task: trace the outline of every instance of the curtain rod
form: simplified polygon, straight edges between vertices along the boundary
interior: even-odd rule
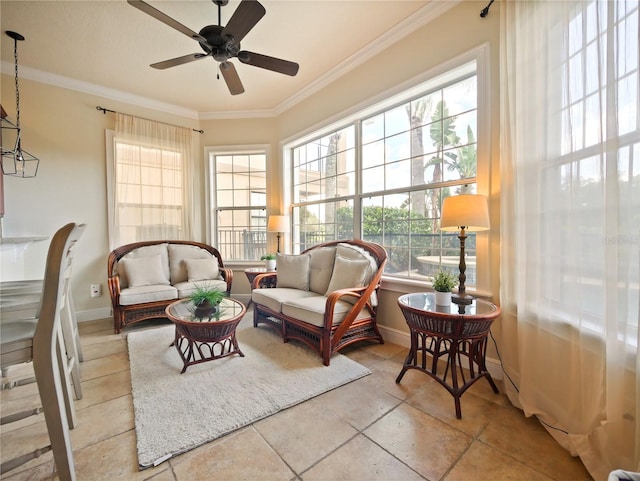
[[[107,112],[114,113],[119,113],[115,111],[105,108],[101,106],[96,106],[96,110],[102,111],[103,114],[106,114]],[[197,132],[201,134],[204,134],[204,130],[192,129],[192,131]],[[157,121],[140,117],[136,117],[144,120],[148,120],[152,121],[157,122]],[[168,123],[163,122],[159,122],[157,123],[162,123],[166,125],[173,125]]]
[[[489,12],[489,10],[494,0],[490,0],[488,4],[485,8],[481,10],[480,16],[483,18],[487,16]]]

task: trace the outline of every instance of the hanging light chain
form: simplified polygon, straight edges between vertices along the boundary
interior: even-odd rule
[[[20,99],[19,92],[18,67],[17,39],[14,39],[14,52],[15,74],[16,100],[16,126],[20,129],[20,110],[19,103]]]

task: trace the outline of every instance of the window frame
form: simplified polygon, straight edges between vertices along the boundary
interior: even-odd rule
[[[219,249],[216,239],[212,234],[217,227],[217,218],[213,215],[216,208],[214,197],[214,193],[217,192],[215,162],[215,156],[220,155],[235,155],[258,154],[265,155],[266,175],[271,161],[271,146],[268,144],[250,144],[246,145],[234,145],[206,146],[204,149],[205,167],[205,206],[206,210],[205,215],[205,238],[207,243]],[[225,263],[242,265],[243,264],[254,264],[259,259],[225,259]],[[250,206],[246,209],[241,209],[249,211],[265,207],[265,218],[269,201],[269,182],[266,182],[265,206]]]
[[[485,43],[426,71],[415,77],[375,96],[337,115],[323,123],[317,124],[289,137],[281,142],[282,154],[281,163],[284,180],[284,205],[293,205],[293,180],[292,155],[295,148],[305,143],[356,123],[356,143],[357,149],[356,190],[354,206],[354,215],[357,220],[361,217],[361,199],[366,196],[362,193],[361,176],[361,134],[358,121],[384,111],[408,101],[436,88],[440,88],[464,76],[461,72],[471,63],[475,61],[475,74],[477,78],[477,136],[476,143],[477,163],[475,183],[477,193],[490,197],[492,143],[498,141],[492,136],[491,93],[491,81],[489,73],[489,44]],[[490,254],[489,241],[490,231],[476,233],[476,251],[477,273],[476,285],[467,290],[481,296],[491,296],[490,283],[491,275],[489,258]],[[385,287],[404,293],[409,286],[422,287],[431,283],[419,279],[385,276]],[[359,236],[362,232],[358,232],[353,234]]]

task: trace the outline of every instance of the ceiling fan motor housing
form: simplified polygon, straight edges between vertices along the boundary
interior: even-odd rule
[[[236,56],[240,50],[240,43],[236,44],[233,37],[229,35],[223,37],[222,34],[224,27],[217,25],[211,25],[203,27],[200,31],[199,34],[206,39],[206,43],[200,42],[199,43],[202,49],[207,53],[211,53],[214,59],[220,62],[224,62],[230,58]]]

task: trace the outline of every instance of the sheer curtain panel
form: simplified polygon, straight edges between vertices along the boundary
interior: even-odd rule
[[[501,9],[501,184],[501,303],[503,310],[499,347],[508,379],[505,383],[511,400],[528,415],[536,415],[561,444],[580,458],[596,480],[605,480],[612,469],[640,470],[640,389],[638,343],[640,264],[640,173],[638,1],[543,1],[523,0],[503,2]]]
[[[165,239],[170,240],[190,239],[192,234],[193,197],[192,132],[188,129],[123,114],[117,112],[115,136],[113,140],[113,159],[109,166],[109,228],[111,249],[130,242]]]

